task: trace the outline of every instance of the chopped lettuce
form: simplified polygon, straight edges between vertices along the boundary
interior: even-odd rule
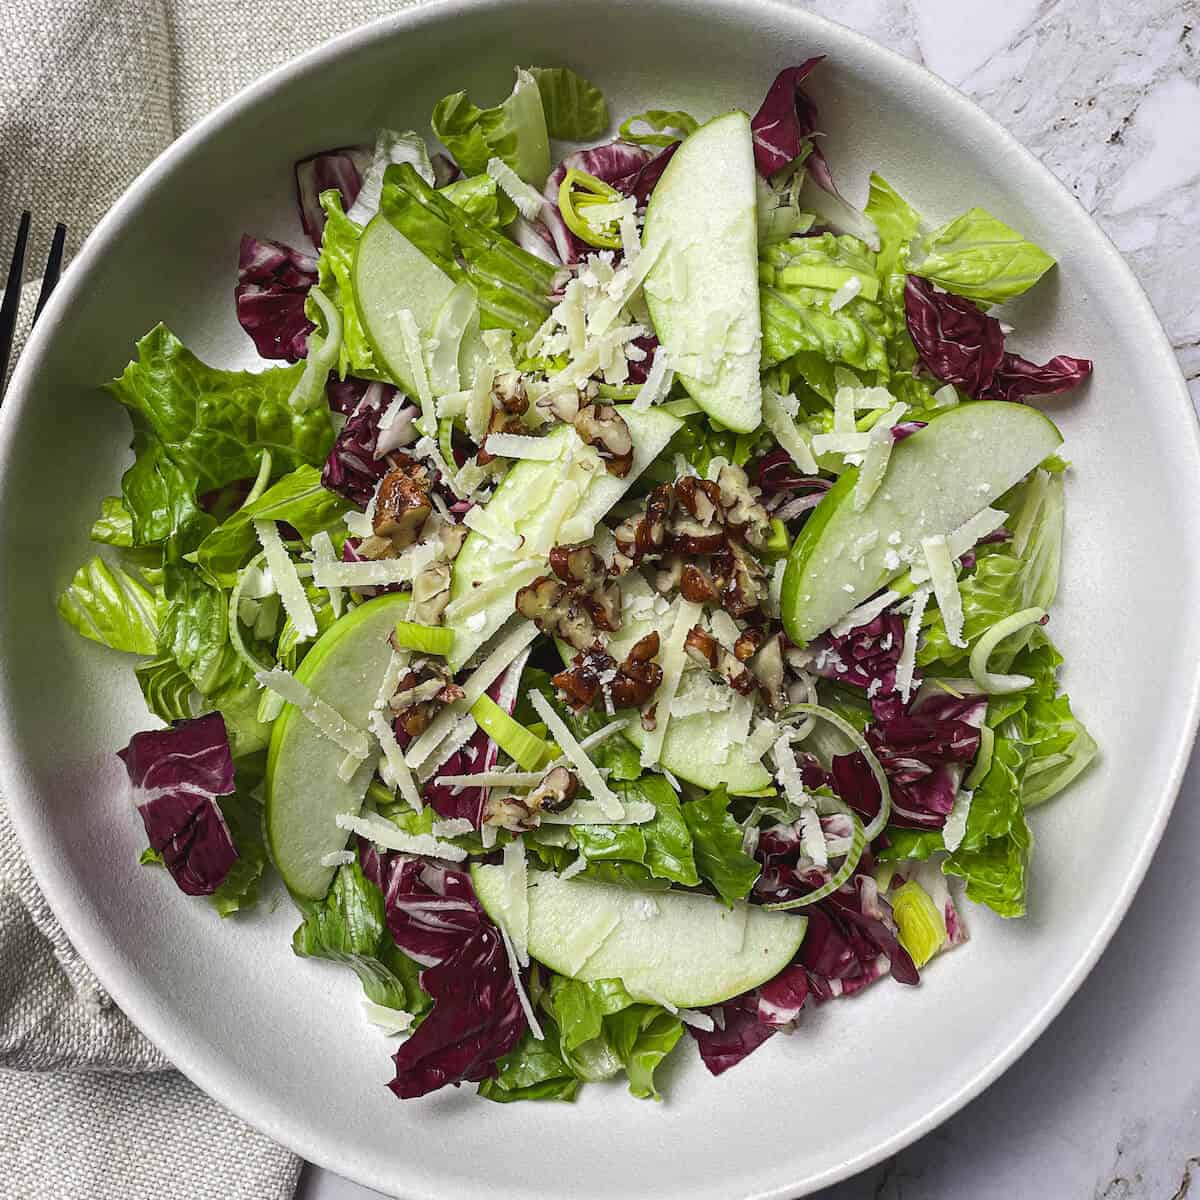
[[[683,1025],[681,1020],[655,1005],[636,1004],[604,1019],[605,1032],[614,1052],[625,1068],[631,1094],[637,1098],[661,1099],[654,1081],[654,1072],[682,1037]]]
[[[132,517],[120,497],[104,497],[101,506],[101,514],[92,525],[90,536],[93,541],[121,547],[133,547],[133,536]]]
[[[551,68],[531,67],[528,72],[535,79],[541,99],[546,127],[550,137],[563,140],[577,141],[601,137],[608,127],[609,117],[606,101],[601,91],[577,73],[568,68]]]
[[[1022,294],[1036,283],[1055,261],[1050,255],[983,209],[976,207],[926,236],[921,243],[919,261],[911,267],[911,272],[920,275],[947,291],[983,303],[1001,303]]]
[[[498,1074],[480,1084],[478,1094],[493,1101],[504,1103],[526,1100],[574,1100],[581,1081],[564,1056],[560,1044],[559,1031],[551,1020],[542,1023],[544,1037],[538,1040],[528,1030],[514,1049],[498,1061]]]
[[[379,888],[365,876],[359,863],[355,861],[340,868],[326,897],[321,902],[303,902],[304,921],[293,934],[293,952],[301,957],[320,958],[349,965],[358,976],[368,998],[375,1003],[417,1014],[429,1009],[429,1000],[419,986],[417,965],[396,947],[387,928],[383,895]]]
[[[59,614],[83,636],[115,649],[145,655],[153,655],[156,649],[158,632],[155,595],[132,575],[96,556],[80,567],[58,601]]]
[[[141,664],[135,668],[135,674],[148,709],[162,720],[168,723],[189,718],[193,715],[190,702],[194,688],[191,680],[171,655],[163,655]]]
[[[228,598],[224,592],[207,584],[195,570],[169,564],[164,570],[163,602],[161,607],[158,652],[160,656],[169,656],[190,679],[197,691],[208,697],[242,680],[246,674],[246,668],[228,640]]]
[[[352,281],[354,260],[363,228],[344,214],[340,193],[331,189],[320,194],[320,203],[326,215],[318,266],[318,288],[339,311],[342,319],[342,339],[339,351],[338,374],[343,380],[348,373],[371,378],[380,378],[373,351],[358,313]],[[320,327],[326,325],[317,301],[310,298],[306,306],[307,316]]]
[[[435,105],[431,122],[433,130],[466,175],[483,174],[491,157],[500,158],[526,182],[540,189],[550,171],[548,127],[539,80],[529,71],[518,69],[516,82],[511,94],[500,104],[488,109],[478,108],[463,90],[446,96]],[[566,103],[565,88],[554,88],[553,81],[547,80],[546,88],[563,92]]]
[[[409,164],[387,168],[381,209],[388,220],[451,278],[472,283],[478,294],[482,328],[509,328],[529,336],[541,325],[551,309],[549,297],[556,271],[548,263],[525,251],[503,235],[476,220],[422,180]]]
[[[248,796],[242,794],[239,780],[239,791],[232,795],[219,798],[217,802],[233,840],[238,856],[225,878],[212,895],[211,902],[223,918],[252,907],[257,901],[261,878],[267,862],[267,854],[262,825],[262,812],[258,803]],[[236,747],[232,747],[236,756]]]
[[[760,863],[743,851],[741,830],[728,811],[729,797],[723,785],[704,798],[687,802],[681,806],[684,819],[692,835],[696,867],[702,877],[711,882],[727,905],[748,895],[760,872]]]
[[[919,214],[881,176],[873,172],[870,177],[870,188],[865,213],[874,223],[880,237],[880,248],[876,257],[876,267],[881,278],[906,273],[909,264],[911,244],[919,231],[921,222]]]
[[[516,206],[491,176],[485,174],[464,178],[453,182],[440,189],[439,193],[457,206],[472,219],[493,230],[498,230],[509,224],[516,217]]]
[[[286,521],[308,542],[317,531],[338,527],[342,517],[352,507],[345,500],[322,486],[320,468],[305,464],[279,479],[256,500],[240,509],[205,537],[195,553],[195,561],[206,576],[222,587],[233,586],[240,568],[258,545],[252,522],[258,520]]]

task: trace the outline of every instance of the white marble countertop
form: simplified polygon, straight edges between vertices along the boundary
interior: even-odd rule
[[[1193,847],[1200,845],[1200,760],[1196,756],[1147,881],[1107,953],[1082,989],[1032,1049],[998,1083],[943,1126],[890,1161],[822,1194],[823,1200],[1181,1200],[1200,1182],[1200,963],[1190,952],[1200,913]],[[809,6],[922,63],[971,97],[1007,127],[1068,185],[1123,252],[1151,297],[1189,379],[1194,401],[1200,401],[1200,124],[1200,0],[815,0]],[[300,1200],[368,1200],[376,1195],[324,1171],[309,1169],[301,1186]]]

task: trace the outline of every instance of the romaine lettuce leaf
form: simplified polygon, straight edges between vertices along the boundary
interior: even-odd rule
[[[165,655],[143,663],[135,668],[135,675],[144,697],[148,709],[167,723],[192,718],[192,713],[190,701],[194,688],[191,680],[171,656]]]
[[[976,207],[926,236],[921,243],[919,260],[910,270],[949,292],[983,303],[1001,303],[1022,294],[1036,283],[1055,261],[1050,255],[983,209]]]
[[[873,172],[870,177],[870,188],[865,213],[874,223],[880,236],[880,248],[876,257],[876,266],[880,277],[885,278],[895,274],[903,275],[907,271],[912,243],[920,229],[921,217],[881,176]]]
[[[631,824],[591,825],[572,826],[572,833],[580,852],[590,861],[615,860],[640,864],[644,862],[646,851],[646,840],[640,826]]]
[[[156,596],[132,575],[96,556],[80,567],[58,600],[58,612],[69,624],[85,637],[115,649],[145,655],[154,655],[157,644],[158,630]]]
[[[132,445],[136,460],[122,478],[123,504],[129,513],[132,543],[137,547],[161,545],[167,561],[175,561],[195,547],[216,523],[215,519],[197,505],[196,498],[196,479],[173,461],[163,443],[148,429],[138,427],[143,423],[141,417],[133,413],[135,431]]]
[[[478,1095],[502,1103],[530,1100],[573,1100],[580,1086],[580,1080],[564,1057],[560,1047],[559,1031],[552,1021],[543,1021],[542,1026],[544,1037],[539,1041],[527,1030],[519,1044],[498,1062],[499,1074],[480,1083]]]
[[[961,849],[949,857],[943,865],[944,872],[964,878],[968,899],[985,904],[1002,917],[1019,917],[1025,915],[1026,874],[1033,837],[1023,816],[1008,836],[989,840],[981,849],[972,851]]]
[[[516,206],[491,176],[484,174],[457,180],[439,189],[439,193],[448,199],[474,220],[491,229],[498,230],[509,224],[517,214]]]
[[[463,91],[447,95],[435,105],[431,122],[433,132],[443,143],[466,175],[483,174],[490,158],[497,157],[509,165],[525,182],[540,189],[550,171],[548,130],[539,81],[531,72],[518,68],[516,83],[510,96],[499,105],[486,109],[477,107]]]
[[[417,966],[395,946],[387,928],[383,895],[379,888],[364,876],[360,863],[356,861],[339,868],[327,897],[319,902],[303,902],[304,921],[293,934],[293,952],[299,956],[320,958],[349,965],[359,978],[368,998],[377,1004],[418,1014],[430,1008],[428,997],[420,990]]]
[[[528,72],[535,80],[540,94],[546,127],[550,137],[562,140],[578,141],[600,137],[608,127],[609,115],[603,94],[587,80],[568,68],[549,68],[531,67]],[[540,187],[541,180],[534,184]]]
[[[683,1032],[683,1021],[657,1006],[636,1004],[604,1018],[605,1034],[616,1055],[625,1067],[631,1094],[639,1099],[661,1099],[654,1082],[655,1070],[678,1042]]]
[[[303,367],[274,368],[258,373],[217,370],[200,361],[162,324],[138,341],[138,356],[107,389],[133,414],[136,431],[154,435],[174,465],[202,493],[257,474],[264,449],[270,451],[275,471],[283,474],[305,463],[322,464],[333,441],[333,432],[327,409],[296,413],[287,402]]]
[[[258,544],[252,522],[258,520],[286,521],[308,542],[317,531],[335,527],[351,506],[347,501],[322,486],[320,469],[306,464],[277,480],[256,500],[240,509],[204,538],[195,553],[195,562],[208,578],[222,587],[232,586],[241,567]]]
[[[267,862],[267,855],[263,832],[261,807],[257,802],[240,791],[232,795],[218,798],[217,803],[232,837],[238,856],[225,878],[210,898],[221,917],[250,908],[257,902],[260,881]],[[237,750],[231,740],[231,748],[236,756]]]
[[[555,268],[520,248],[508,238],[476,220],[422,180],[409,164],[387,168],[380,209],[391,223],[454,280],[471,282],[478,293],[482,328],[510,328],[530,336],[549,314]]]
[[[723,785],[704,798],[682,804],[683,817],[692,835],[695,861],[699,874],[713,884],[728,906],[747,895],[760,874],[760,863],[743,851],[741,830],[728,811],[729,798]]]
[[[645,851],[642,861],[654,878],[668,880],[686,886],[696,886],[700,881],[694,856],[692,834],[684,818],[679,799],[668,781],[661,776],[647,775],[634,782],[614,785],[623,801],[642,800],[654,804],[657,815],[649,822],[635,827],[643,832]]]
[[[104,498],[101,505],[101,514],[93,524],[90,533],[91,540],[102,543],[122,547],[132,547],[133,541],[132,518],[121,498],[109,496]]]
[[[207,584],[196,570],[168,563],[165,568],[157,650],[159,656],[172,658],[203,695],[210,696],[241,681],[249,673],[228,640],[228,597],[224,592]]]

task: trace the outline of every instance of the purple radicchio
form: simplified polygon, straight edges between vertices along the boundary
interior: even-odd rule
[[[389,1087],[401,1100],[424,1095],[447,1085],[481,1081],[498,1073],[497,1061],[514,1048],[526,1029],[526,1022],[502,936],[482,911],[466,873],[398,855],[363,864],[367,874],[377,873],[384,888],[388,927],[399,949],[423,966],[419,985],[434,1001],[433,1009],[393,1057],[397,1073]]]
[[[304,306],[308,291],[317,281],[317,259],[279,242],[243,235],[240,245],[238,281],[235,291],[236,312],[239,323],[252,340],[260,357],[295,362],[306,356],[308,335],[314,327],[305,315]]]
[[[151,848],[162,856],[164,864],[181,890],[190,895],[212,895],[224,880],[239,855],[215,797],[234,793],[234,768],[224,721],[219,711],[195,719],[179,721],[167,729],[136,733],[119,755],[126,767],[136,805],[144,823]]]
[[[395,452],[417,439],[415,420],[418,414],[417,408],[409,403],[393,411],[398,389],[386,384],[355,381],[363,386],[360,398],[336,438],[322,471],[321,482],[324,487],[362,507],[368,506],[379,481],[396,462]],[[352,381],[348,380],[329,392],[330,406],[340,408],[350,400],[345,386]],[[390,421],[386,429],[380,426],[386,420]]]
[[[922,365],[938,380],[961,388],[975,399],[1021,402],[1029,396],[1056,394],[1076,386],[1092,372],[1092,362],[1060,354],[1041,366],[1006,350],[1002,324],[968,299],[936,290],[930,282],[909,274],[904,295],[907,326]]]
[[[896,672],[904,641],[904,622],[898,615],[885,611],[869,622],[851,629],[842,635],[830,633],[813,642],[809,648],[813,655],[812,670],[822,677],[866,691],[876,717],[882,719],[898,716],[903,712],[904,705],[895,685]]]
[[[301,222],[305,232],[316,246],[320,246],[326,217],[319,200],[321,193],[329,189],[336,189],[341,195],[343,209],[349,209],[361,189],[363,177],[373,160],[373,147],[356,146],[327,150],[298,161],[294,165],[297,203]]]
[[[820,1004],[835,998],[853,995],[889,973],[900,983],[913,985],[919,982],[919,973],[899,941],[888,901],[881,896],[868,865],[831,896],[804,910],[810,923],[797,959],[767,984],[710,1010],[717,1028],[710,1032],[690,1027],[706,1066],[714,1076],[738,1063],[780,1029],[792,1026],[807,1003]],[[799,836],[796,832],[794,853],[798,853]]]
[[[877,756],[889,781],[892,800],[891,823],[902,828],[941,829],[952,808],[964,769],[976,756],[980,742],[979,728],[986,714],[986,697],[933,695],[909,707],[909,711],[868,725],[864,738]],[[833,757],[832,770],[835,787],[841,799],[867,819],[877,814],[880,802],[879,789],[861,753]]]

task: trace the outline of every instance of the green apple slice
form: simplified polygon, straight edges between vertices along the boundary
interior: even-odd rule
[[[270,853],[288,889],[297,896],[318,900],[326,893],[336,868],[321,865],[321,857],[344,848],[348,834],[336,825],[336,815],[346,812],[358,813],[375,765],[371,756],[348,781],[338,776],[345,754],[292,704],[287,704],[273,726],[266,767],[265,828]],[[364,731],[392,654],[387,636],[408,610],[408,595],[384,595],[359,606],[334,623],[312,647],[296,671],[296,678],[343,716],[352,725]]]
[[[737,110],[706,123],[683,141],[650,196],[643,233],[647,247],[662,243],[662,253],[646,278],[645,293],[653,324],[670,362],[692,397],[710,416],[735,432],[752,432],[761,422],[760,354],[761,338],[758,280],[756,182],[750,121],[746,114]]]
[[[651,893],[580,879],[564,880],[549,872],[533,872],[529,884],[529,954],[554,971],[585,981],[619,978],[634,996],[691,1008],[719,1003],[769,981],[790,963],[803,941],[808,919],[738,902],[731,910],[710,895],[677,891]],[[478,897],[488,915],[502,924],[505,920],[503,867],[472,866],[472,877]]]
[[[808,643],[906,568],[904,564],[889,568],[890,554],[919,555],[921,538],[949,534],[1010,489],[1058,447],[1063,439],[1055,425],[1036,408],[1007,402],[969,402],[950,409],[895,446],[881,484],[862,512],[854,511],[853,494],[858,470],[847,470],[813,512],[791,549],[782,587],[781,614],[787,634],[798,646]]]
[[[531,556],[526,548],[549,522],[562,535],[554,540],[576,542],[591,538],[596,525],[667,445],[682,422],[658,408],[639,413],[626,405],[618,410],[627,423],[635,446],[631,472],[621,479],[605,472],[595,475],[573,509],[562,508],[560,484],[563,462],[520,460],[512,466],[485,507],[490,528],[506,530],[523,540],[520,548],[507,552],[482,532],[471,531],[454,563],[450,604],[481,589],[482,602],[464,619],[455,618],[453,606],[447,613],[447,622],[455,631],[455,642],[449,664],[456,670],[514,613],[514,593],[547,568],[545,556]],[[562,425],[547,435],[548,439],[567,439],[574,431]]]
[[[366,335],[381,366],[406,393],[418,395],[399,315],[404,310],[411,311],[420,332],[428,338],[456,287],[455,282],[379,213],[368,224],[358,242],[352,273],[354,297]],[[481,348],[478,321],[469,322],[458,351],[459,370],[472,369]]]

